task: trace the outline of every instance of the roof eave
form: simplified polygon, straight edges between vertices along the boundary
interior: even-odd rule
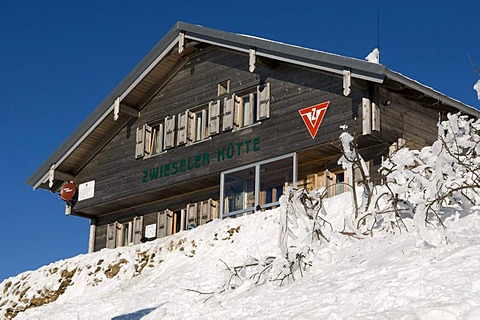
[[[437,100],[443,104],[448,105],[464,113],[475,117],[480,119],[480,111],[473,107],[463,103],[439,92],[418,82],[407,77],[397,72],[385,68],[385,77],[402,84],[410,88],[418,91]]]
[[[383,83],[385,66],[383,65],[315,50],[269,40],[245,35],[236,34],[185,23],[179,21],[178,25],[180,30],[185,32],[185,38],[200,41],[222,47],[234,49],[240,51],[247,52],[251,49],[255,49],[257,55],[275,59],[281,61],[307,66],[308,67],[338,74],[342,74],[345,68],[350,69],[353,78],[354,77],[379,83]]]

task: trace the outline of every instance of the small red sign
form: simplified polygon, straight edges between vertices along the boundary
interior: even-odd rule
[[[62,186],[60,194],[60,198],[65,201],[70,201],[74,196],[76,192],[76,187],[73,183],[69,182],[67,182]]]
[[[299,112],[309,132],[313,139],[314,139],[318,131],[320,125],[323,119],[330,102],[331,101],[328,101],[312,106],[299,110]]]

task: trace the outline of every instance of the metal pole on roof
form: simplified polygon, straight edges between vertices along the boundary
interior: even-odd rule
[[[378,61],[379,64],[380,62],[380,15],[381,14],[377,13],[377,48],[379,52]]]

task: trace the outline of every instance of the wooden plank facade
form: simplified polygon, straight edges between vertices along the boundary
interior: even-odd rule
[[[31,186],[58,191],[65,181],[72,180],[78,188],[78,200],[69,209],[73,214],[89,218],[92,222],[90,251],[137,243],[165,236],[204,224],[211,220],[276,207],[286,185],[297,185],[309,189],[326,187],[329,196],[344,192],[345,172],[336,164],[340,154],[338,139],[344,125],[357,134],[359,148],[373,175],[393,144],[401,143],[414,148],[431,144],[436,138],[436,123],[449,112],[463,111],[477,118],[477,111],[447,97],[414,84],[394,73],[371,63],[330,55],[312,58],[317,52],[191,25],[179,23],[167,35],[91,116],[28,181]],[[298,111],[325,102],[329,104],[316,136],[312,137]]]

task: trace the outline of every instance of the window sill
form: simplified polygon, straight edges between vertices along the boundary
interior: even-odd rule
[[[207,141],[212,140],[212,137],[208,137],[208,138],[198,141],[194,142],[192,142],[185,144],[186,147],[195,145],[200,144]]]
[[[157,154],[155,154],[148,156],[144,156],[143,160],[144,158],[144,160],[157,157],[158,156],[162,155],[166,153],[167,153],[168,150],[165,150]]]
[[[235,217],[242,216],[256,212],[254,207],[248,207],[250,208],[242,209],[226,213],[223,216],[223,218],[230,217]]]
[[[231,131],[234,132],[235,132],[243,130],[257,126],[261,124],[261,121],[254,123],[250,125],[239,128],[235,128]]]

